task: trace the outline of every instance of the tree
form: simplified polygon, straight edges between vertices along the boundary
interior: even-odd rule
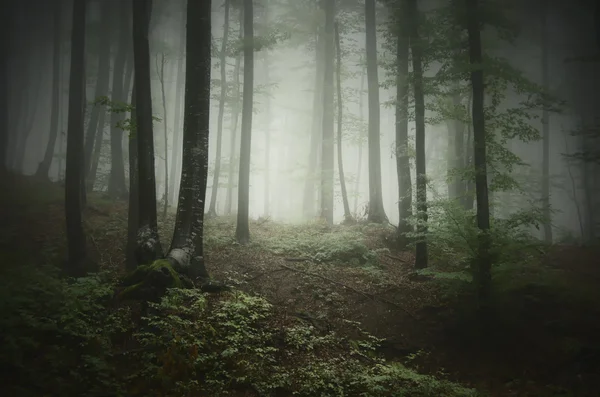
[[[474,158],[476,191],[477,225],[480,230],[476,266],[474,270],[475,279],[478,287],[478,297],[484,302],[489,296],[491,284],[490,230],[490,215],[488,199],[485,120],[484,111],[484,84],[481,37],[478,10],[478,0],[465,0],[467,12],[467,26],[469,50],[469,56],[471,67],[471,84],[473,93],[472,114],[474,146]]]
[[[416,245],[416,250],[415,267],[419,269],[426,268],[428,263],[427,240],[427,197],[426,190],[427,186],[426,171],[425,142],[425,112],[423,78],[423,68],[422,64],[423,56],[422,42],[420,41],[419,28],[419,12],[416,0],[409,0],[407,5],[408,17],[410,20],[409,25],[410,45],[414,77],[413,82],[415,109],[415,131],[416,169],[417,228],[418,238]]]
[[[334,52],[334,30],[335,0],[325,0],[323,4],[325,16],[324,41],[324,58],[323,103],[322,123],[321,170],[321,217],[326,220],[329,225],[333,224],[334,202],[334,95],[334,90],[333,86],[334,70],[333,60]]]
[[[165,181],[164,187],[164,193],[163,214],[162,212],[163,219],[166,219],[169,202],[169,172],[168,149],[168,119],[165,86],[164,82],[165,78],[164,70],[167,60],[163,51],[161,54],[156,56],[156,67],[161,89],[161,93],[163,120],[162,118],[163,126],[164,152]]]
[[[334,25],[334,33],[335,39],[337,60],[336,67],[337,99],[338,110],[337,117],[337,148],[338,168],[344,211],[344,222],[348,223],[352,223],[354,220],[350,211],[350,209],[344,174],[342,150],[342,131],[343,109],[342,97],[341,78],[341,50],[338,24],[337,21]]]
[[[8,108],[9,104],[8,95],[9,95],[8,64],[8,58],[10,50],[10,30],[11,8],[12,6],[10,2],[2,2],[0,5],[0,50],[3,55],[0,59],[0,172],[7,170],[7,158],[9,130],[8,116],[9,112]]]
[[[544,241],[549,244],[553,243],[550,208],[550,123],[549,125],[550,117],[547,101],[545,101],[542,112],[542,128],[543,150],[542,181],[542,187],[541,198],[543,205],[544,221],[543,225],[544,231]],[[541,14],[541,23],[542,53],[541,62],[542,84],[545,91],[549,91],[549,49],[547,23],[548,13],[548,5],[546,0],[543,0]]]
[[[56,142],[58,135],[59,96],[60,92],[60,62],[61,56],[60,52],[61,32],[61,15],[62,9],[60,0],[55,0],[53,8],[53,27],[54,31],[53,44],[52,89],[51,102],[50,119],[48,140],[42,162],[39,163],[36,175],[40,177],[49,178],[49,171],[51,166],[55,151]]]
[[[83,167],[84,163],[83,154],[84,105],[85,61],[85,29],[86,1],[74,1],[73,6],[71,49],[71,64],[69,84],[69,102],[67,147],[65,185],[65,209],[68,250],[67,273],[72,276],[84,276],[86,269],[85,265],[86,257],[86,237],[82,222],[82,205],[81,198]]]
[[[134,270],[138,265],[136,254],[137,248],[137,233],[139,229],[139,187],[138,154],[138,143],[136,135],[135,120],[137,120],[137,114],[135,109],[136,103],[136,86],[134,82],[132,90],[132,100],[130,116],[130,125],[128,146],[129,152],[129,194],[127,239],[126,248],[126,268],[130,271]]]
[[[369,222],[382,223],[387,221],[387,217],[384,210],[383,204],[381,174],[380,133],[380,109],[377,55],[376,28],[375,0],[365,0],[365,7],[366,54],[367,70],[368,100],[369,117],[368,144],[369,204],[367,218]]]
[[[405,0],[401,0],[400,14],[397,28],[396,57],[397,70],[396,93],[396,110],[395,108],[396,124],[395,136],[396,142],[396,160],[399,194],[398,206],[399,214],[399,223],[397,229],[397,237],[399,247],[405,247],[407,242],[406,234],[412,231],[412,227],[408,221],[412,214],[412,184],[410,170],[410,163],[408,139],[408,97],[409,83],[408,79],[409,63],[409,33],[407,28],[409,23],[407,12],[407,4]]]
[[[227,90],[226,62],[227,58],[227,46],[229,34],[229,18],[230,2],[229,0],[225,0],[224,9],[224,30],[220,53],[219,55],[220,69],[220,91],[219,106],[217,123],[217,131],[216,154],[209,209],[208,212],[208,216],[216,216],[216,205],[221,165],[222,136],[223,128],[223,123]]]
[[[150,54],[148,33],[151,8],[151,0],[137,0],[131,2],[133,26],[134,81],[136,89],[136,128],[135,132],[137,141],[138,169],[138,193],[139,197],[138,218],[139,225],[138,234],[138,250],[137,255],[138,263],[148,263],[162,256],[162,250],[158,234],[155,171],[151,85],[150,70]]]
[[[244,10],[244,67],[243,94],[241,136],[238,193],[238,211],[237,216],[236,239],[240,244],[244,244],[248,243],[250,238],[249,227],[249,189],[250,167],[251,143],[254,81],[254,41],[253,8],[252,0],[244,0],[243,4]]]

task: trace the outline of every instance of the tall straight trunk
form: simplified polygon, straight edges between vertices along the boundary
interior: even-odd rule
[[[181,47],[180,52],[180,58],[178,62],[176,82],[174,113],[174,129],[173,136],[171,173],[169,179],[171,182],[171,191],[173,195],[172,199],[173,203],[177,198],[177,194],[179,187],[179,183],[181,176],[181,162],[180,150],[182,146],[181,134],[182,104],[184,98],[185,72],[184,68],[185,64],[186,32],[185,26],[186,20],[186,5],[187,1],[182,3],[182,17],[179,42]]]
[[[103,143],[104,143],[105,129],[105,123],[106,111],[101,111],[98,122],[98,130],[95,135],[94,149],[93,152],[89,172],[86,179],[86,188],[88,192],[92,192],[94,188],[96,180],[98,167]]]
[[[336,73],[338,114],[337,115],[337,147],[338,169],[343,203],[344,211],[344,222],[352,222],[353,218],[350,209],[346,187],[343,165],[342,146],[342,133],[343,111],[342,97],[341,80],[341,53],[340,38],[338,25],[337,21],[334,25],[334,33],[336,49]]]
[[[233,98],[231,108],[231,121],[230,130],[231,132],[228,171],[228,182],[226,194],[225,211],[226,215],[231,215],[233,203],[233,195],[236,151],[237,130],[239,119],[240,107],[239,103],[240,91],[240,79],[239,79],[241,67],[242,54],[238,53],[236,57],[233,76],[233,87],[232,94]],[[241,7],[239,14],[239,41],[243,40],[244,11]]]
[[[137,239],[137,259],[140,264],[148,263],[162,256],[162,249],[158,234],[155,171],[155,157],[153,133],[152,104],[150,68],[149,23],[152,4],[151,0],[136,0],[131,2],[133,26],[134,76],[134,82],[136,89],[136,130],[138,165],[138,193],[139,197],[138,204],[138,217],[139,227]]]
[[[334,204],[334,80],[334,27],[335,7],[334,0],[325,0],[323,4],[325,17],[324,42],[324,57],[323,104],[322,127],[321,170],[321,202],[320,215],[329,225],[333,224]]]
[[[100,6],[101,19],[103,28],[101,35],[98,57],[98,75],[94,94],[94,98],[108,95],[110,75],[110,58],[111,50],[110,35],[105,33],[110,31],[110,26],[112,13],[108,2],[103,2]],[[94,145],[96,142],[96,135],[104,131],[98,123],[104,119],[105,107],[97,105],[92,109],[86,135],[85,146],[85,165],[84,172],[89,175],[92,164]],[[86,189],[91,190],[89,183]]]
[[[137,146],[138,146],[135,129],[129,132],[129,142],[128,146],[129,152],[129,192],[128,221],[126,253],[126,267],[128,271],[134,270],[138,265],[136,256],[137,240],[137,233],[139,229],[139,193],[138,188],[139,184]],[[134,82],[132,90],[132,98],[131,100],[132,110],[130,114],[130,120],[137,120],[137,113],[135,109],[136,103],[136,88]],[[103,132],[102,129],[99,133]]]
[[[324,39],[320,28],[316,35],[315,58],[315,78],[313,96],[313,103],[311,127],[310,140],[308,170],[305,182],[303,196],[303,216],[308,219],[314,217],[316,213],[316,186],[316,179],[319,163],[319,150],[322,139],[323,96],[324,62]]]
[[[7,158],[9,131],[9,123],[8,119],[9,111],[9,87],[8,64],[8,57],[10,53],[10,28],[12,5],[10,2],[2,2],[0,5],[0,51],[3,55],[0,59],[0,173],[8,169]]]
[[[211,53],[211,1],[187,1],[187,18],[194,22],[186,24],[187,41],[186,46],[186,79],[181,182],[174,234],[168,259],[179,271],[183,271],[193,279],[209,279],[204,263],[203,250],[203,226],[209,150],[210,89]]]
[[[71,45],[71,62],[69,86],[69,105],[66,166],[65,185],[65,208],[68,249],[67,273],[72,276],[84,276],[86,269],[86,237],[82,221],[81,186],[84,161],[83,157],[84,139],[84,116],[83,111],[84,107],[85,63],[85,29],[86,1],[74,1],[73,6],[73,15]]]
[[[486,158],[486,139],[484,109],[484,82],[482,60],[482,50],[479,19],[478,0],[465,0],[467,11],[467,26],[469,46],[469,55],[471,67],[471,82],[473,94],[472,112],[474,145],[474,162],[476,174],[475,179],[476,188],[477,224],[480,231],[478,249],[478,255],[474,276],[478,289],[478,295],[481,301],[485,302],[489,296],[491,285],[491,276],[490,237],[489,233],[490,225],[490,217],[488,197]]]
[[[403,17],[399,28],[396,52],[397,73],[396,90],[396,124],[395,128],[396,150],[396,164],[398,183],[398,201],[399,221],[397,231],[397,240],[399,248],[404,248],[407,244],[407,233],[412,232],[414,230],[408,220],[412,215],[412,185],[410,169],[410,160],[408,148],[408,105],[409,83],[408,79],[409,63],[409,46],[410,42],[407,27],[408,19],[405,12],[402,12]],[[402,5],[406,6],[405,1]]]
[[[243,95],[240,152],[239,171],[238,194],[238,203],[236,237],[238,243],[243,244],[248,243],[250,238],[249,227],[249,186],[251,157],[251,143],[252,123],[253,101],[254,79],[254,37],[253,14],[253,0],[244,0],[243,4],[244,10],[244,76]]]
[[[166,61],[164,53],[162,53],[160,59],[160,65],[157,65],[159,76],[159,80],[161,88],[161,96],[163,112],[163,124],[164,154],[164,174],[165,178],[164,183],[164,193],[163,214],[162,212],[163,219],[166,219],[169,201],[169,179],[168,181],[169,173],[168,148],[168,117],[166,101],[166,97],[164,79],[164,68]]]
[[[363,149],[363,140],[364,136],[363,132],[364,112],[364,86],[366,73],[365,72],[366,70],[363,66],[361,73],[361,79],[359,99],[359,121],[360,125],[358,145],[358,150],[357,173],[355,184],[354,195],[354,201],[353,208],[354,212],[358,217],[358,202],[360,195],[360,188],[362,171]]]
[[[544,233],[544,241],[550,245],[553,239],[552,230],[552,223],[550,209],[550,123],[549,125],[550,117],[547,104],[545,102],[542,114],[543,157],[542,174],[542,186],[541,199],[543,207],[544,221],[543,225]],[[544,90],[549,91],[549,49],[547,25],[548,11],[548,6],[546,2],[543,2],[541,14],[542,59],[541,60],[542,83]]]
[[[54,157],[56,142],[58,135],[58,121],[60,93],[60,62],[61,56],[60,52],[61,32],[61,16],[62,10],[60,1],[55,0],[53,12],[54,29],[53,46],[53,63],[52,86],[50,124],[49,136],[42,162],[39,163],[36,175],[45,178],[49,178],[49,172]]]
[[[426,189],[427,185],[426,174],[425,139],[425,116],[423,82],[422,55],[422,44],[420,40],[418,23],[419,19],[418,5],[416,0],[408,0],[408,13],[410,20],[410,45],[412,56],[413,71],[414,75],[415,120],[416,176],[416,182],[417,218],[418,222],[417,227],[418,239],[416,246],[415,267],[418,269],[426,268],[428,264],[427,235],[427,223],[428,219],[427,210],[427,198]]]
[[[111,112],[110,116],[110,136],[111,158],[111,165],[108,189],[109,195],[114,198],[125,198],[127,194],[125,182],[124,163],[124,158],[122,145],[124,132],[116,126],[124,120],[124,113]],[[126,94],[124,84],[124,76],[126,68],[127,53],[131,39],[129,27],[129,22],[131,14],[131,5],[125,0],[121,5],[120,15],[118,48],[113,68],[112,89],[112,101],[124,103],[126,100]],[[138,91],[142,87],[138,85]]]
[[[225,105],[227,93],[227,78],[226,74],[227,48],[229,32],[229,18],[230,2],[229,0],[225,0],[224,29],[223,37],[220,52],[220,71],[221,87],[219,103],[217,133],[216,154],[211,193],[210,202],[208,213],[209,216],[216,216],[216,204],[218,192],[221,167],[222,134]]]
[[[474,150],[473,137],[473,126],[471,121],[466,126],[466,140],[464,144],[465,150],[462,159],[462,165],[464,169],[467,169],[473,167],[473,154]],[[468,211],[472,210],[474,206],[475,192],[475,182],[471,177],[463,181],[462,186],[464,192],[462,202],[464,209]],[[473,94],[471,90],[468,96],[467,105],[467,120],[472,120],[472,112]]]
[[[269,218],[270,212],[270,163],[271,141],[270,143],[271,136],[270,132],[271,118],[271,94],[268,90],[265,100],[265,116],[266,122],[264,127],[265,137],[265,154],[264,199],[264,216]],[[270,85],[270,72],[269,74],[270,64],[269,49],[265,47],[263,54],[263,71],[266,85]],[[264,13],[264,25],[268,27],[270,22],[269,17],[270,8],[267,4]]]
[[[366,52],[367,62],[368,104],[369,113],[368,144],[368,164],[369,186],[369,201],[368,214],[367,218],[369,222],[382,223],[387,221],[387,217],[384,210],[382,192],[381,164],[380,143],[380,107],[378,74],[376,28],[375,0],[365,0],[365,7]]]
[[[447,120],[448,132],[447,163],[447,179],[448,197],[452,200],[462,200],[465,193],[464,188],[463,178],[457,175],[451,175],[459,171],[463,171],[464,145],[464,123],[460,120]],[[455,84],[453,88],[454,92],[452,93],[451,100],[453,109],[458,109],[461,105],[460,85]]]

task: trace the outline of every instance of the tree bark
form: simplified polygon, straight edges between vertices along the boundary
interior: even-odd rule
[[[138,190],[139,199],[138,218],[139,226],[137,238],[137,262],[143,264],[149,263],[162,256],[163,253],[158,234],[156,199],[155,164],[153,129],[149,40],[148,36],[150,15],[152,4],[151,0],[136,0],[131,2],[133,18],[134,81],[136,89],[136,132],[138,155],[138,175],[139,179]]]
[[[165,175],[164,188],[164,193],[163,214],[162,212],[163,219],[166,219],[169,202],[169,172],[168,149],[168,119],[164,78],[164,68],[166,61],[164,53],[161,53],[160,65],[157,65],[159,72],[159,80],[161,88],[161,96],[163,111],[163,124],[164,152],[164,171]]]
[[[423,82],[422,57],[422,45],[419,34],[419,28],[418,24],[419,16],[418,6],[416,0],[409,0],[408,5],[408,9],[410,21],[410,45],[412,56],[414,79],[413,83],[415,100],[415,140],[416,158],[417,218],[418,222],[417,226],[418,240],[416,244],[415,268],[419,269],[426,268],[428,264],[427,235],[427,223],[428,219],[427,210],[427,197],[426,190],[427,186],[426,171],[425,142],[425,116]]]
[[[12,5],[10,2],[1,2],[0,7],[0,51],[3,55],[0,59],[0,173],[8,170],[7,158],[9,131],[9,123],[8,119],[9,111],[9,87],[8,64],[8,59],[10,52],[10,28]]]
[[[128,271],[133,271],[138,265],[136,254],[137,246],[137,233],[140,227],[139,222],[139,184],[137,135],[134,126],[129,134],[129,193],[128,220],[128,230],[126,250],[126,267]],[[130,114],[130,120],[133,121],[137,120],[137,113],[135,109],[136,105],[136,87],[134,82],[132,90],[132,110]],[[136,124],[132,122],[132,127]]]
[[[86,237],[82,222],[82,205],[81,201],[82,177],[84,161],[83,156],[84,137],[83,132],[84,116],[83,111],[84,107],[85,63],[85,29],[86,1],[74,1],[73,6],[73,15],[71,45],[71,61],[69,91],[69,104],[65,190],[65,204],[66,226],[68,248],[67,273],[72,276],[83,276],[86,271]]]
[[[322,136],[321,159],[321,216],[328,224],[333,225],[334,205],[334,80],[334,34],[335,0],[325,0],[323,4],[325,15],[324,42],[324,69],[323,92]]]
[[[253,0],[244,0],[244,77],[243,94],[242,115],[239,172],[238,193],[238,203],[236,237],[238,243],[243,244],[248,243],[250,238],[249,227],[249,189],[252,122],[254,79],[254,38],[253,15]]]
[[[378,74],[376,30],[375,0],[365,0],[365,7],[366,52],[367,62],[368,104],[369,113],[368,144],[369,205],[367,218],[369,222],[382,223],[387,221],[387,217],[384,210],[382,192],[381,164],[380,143],[380,107]]]
[[[342,147],[342,133],[343,111],[342,97],[341,80],[341,48],[339,31],[337,21],[334,25],[334,33],[336,49],[337,61],[336,67],[337,99],[338,110],[337,119],[337,147],[338,169],[343,203],[344,211],[344,222],[348,223],[352,223],[354,220],[351,213],[348,198],[346,187],[343,164]]]
[[[544,240],[547,244],[551,244],[553,239],[552,230],[552,225],[550,197],[550,116],[548,106],[545,101],[542,113],[543,158],[542,171],[542,186],[541,199],[543,207],[544,223],[543,222],[544,236]],[[545,91],[549,92],[549,49],[547,23],[548,13],[548,6],[546,1],[543,1],[541,16],[542,57],[541,58],[542,84]]]
[[[227,47],[229,32],[229,18],[230,2],[229,0],[225,0],[224,23],[224,28],[223,39],[220,52],[220,69],[221,87],[219,103],[218,118],[215,166],[213,176],[208,216],[216,216],[216,204],[218,192],[221,168],[221,161],[222,139],[224,112],[227,93],[227,77],[226,75]]]
[[[480,230],[477,263],[474,274],[478,289],[478,296],[482,302],[488,299],[491,286],[491,275],[490,238],[489,234],[490,224],[486,161],[486,140],[484,109],[484,81],[482,61],[482,50],[477,0],[465,0],[467,9],[467,26],[469,46],[469,55],[471,67],[471,82],[473,94],[472,112],[473,126],[475,178],[476,190],[477,224]]]
[[[414,230],[408,220],[412,215],[412,185],[410,169],[410,160],[408,148],[408,98],[409,84],[408,80],[409,62],[409,33],[407,28],[408,20],[406,13],[406,2],[402,2],[404,7],[401,11],[401,19],[398,34],[396,53],[397,72],[396,93],[396,127],[395,131],[396,137],[396,164],[399,190],[398,191],[399,198],[398,201],[399,221],[397,231],[397,240],[399,248],[404,248],[407,244],[408,240],[406,234]]]
[[[359,99],[359,114],[360,128],[358,144],[357,178],[356,176],[354,199],[354,203],[353,207],[355,215],[358,216],[358,202],[360,195],[360,187],[362,170],[363,148],[363,140],[364,136],[363,132],[364,112],[364,92],[365,72],[366,70],[363,66],[361,74],[361,79]]]

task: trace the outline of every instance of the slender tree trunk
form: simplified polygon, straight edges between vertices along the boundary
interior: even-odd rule
[[[364,91],[365,73],[366,69],[362,67],[361,77],[361,81],[359,99],[359,114],[360,128],[358,144],[358,152],[357,171],[357,175],[355,184],[354,209],[354,214],[358,217],[358,202],[360,195],[360,187],[362,170],[363,148],[364,144],[363,143],[364,134],[363,133],[364,111]]]
[[[476,188],[477,224],[480,231],[477,264],[474,274],[477,284],[479,297],[482,302],[488,299],[491,286],[491,275],[490,238],[489,234],[490,224],[486,162],[486,154],[484,106],[484,81],[482,65],[482,51],[477,0],[466,0],[467,14],[467,27],[469,43],[469,53],[471,68],[471,82],[473,93],[472,115],[473,123],[474,149],[474,162],[476,174],[475,179]]]
[[[335,7],[334,0],[326,0],[323,2],[325,15],[324,44],[324,71],[323,94],[322,137],[321,166],[321,216],[328,224],[333,225],[334,203],[334,112],[334,58],[334,29]]]
[[[344,222],[348,223],[352,223],[354,220],[350,211],[350,209],[346,187],[343,165],[342,146],[342,133],[343,111],[342,97],[341,80],[341,51],[339,31],[337,21],[334,25],[334,33],[336,49],[337,61],[336,67],[337,99],[338,110],[337,119],[337,148],[338,168],[341,188],[344,211]]]
[[[410,45],[412,56],[414,79],[413,83],[415,100],[415,138],[416,158],[417,218],[418,222],[417,226],[418,240],[416,244],[416,250],[415,267],[418,269],[426,268],[428,264],[427,237],[427,197],[426,190],[427,186],[426,173],[425,136],[425,117],[423,83],[422,56],[422,44],[420,40],[418,23],[419,17],[419,12],[416,0],[409,0],[408,7],[410,22]]]
[[[1,2],[0,7],[0,51],[3,55],[0,59],[0,174],[8,169],[7,159],[8,155],[9,121],[8,122],[9,108],[9,86],[8,63],[8,59],[10,52],[10,30],[11,14],[13,5],[9,2]]]
[[[464,170],[464,123],[459,120],[447,120],[448,132],[447,164],[448,194],[450,200],[464,200],[464,182],[462,177],[452,173]],[[460,87],[456,83],[453,88],[454,91],[451,97],[452,105],[455,110],[463,105],[461,103]]]
[[[97,172],[105,134],[105,122],[106,112],[105,110],[100,113],[98,124],[98,130],[95,136],[94,148],[91,160],[90,169],[88,175],[86,179],[86,187],[88,192],[92,192],[94,188],[96,180]]]
[[[241,67],[242,56],[240,52],[236,57],[235,62],[233,80],[233,88],[232,93],[233,97],[231,109],[231,124],[230,129],[231,133],[230,144],[230,155],[228,167],[228,179],[227,192],[225,206],[225,213],[228,215],[232,215],[233,195],[236,151],[237,129],[239,118],[240,108],[239,104],[240,90],[240,80],[239,78]],[[243,27],[244,23],[243,8],[239,12],[239,40],[243,41]]]
[[[317,172],[319,169],[319,151],[322,139],[323,98],[324,64],[324,43],[323,36],[320,28],[316,36],[315,59],[315,79],[313,97],[313,103],[311,127],[310,140],[308,170],[305,182],[303,196],[303,212],[304,218],[309,219],[315,216],[316,212],[316,198],[321,192],[316,192],[318,184],[315,183],[317,179]]]
[[[552,232],[552,220],[550,210],[550,126],[549,122],[550,116],[547,105],[545,102],[542,114],[543,155],[542,176],[542,195],[541,199],[543,207],[544,221],[543,225],[544,231],[544,240],[547,244],[551,244],[553,239]],[[541,63],[542,79],[542,83],[544,90],[549,91],[549,49],[547,23],[547,2],[543,2],[541,14],[542,57]]]
[[[85,73],[84,69],[85,59],[85,29],[86,1],[74,1],[73,6],[73,15],[71,45],[71,61],[69,91],[69,105],[66,170],[65,181],[65,208],[68,249],[67,273],[72,276],[83,276],[86,271],[86,237],[82,221],[81,185],[84,161],[83,156],[84,138],[83,134],[84,122],[84,97]]]
[[[409,62],[409,33],[407,29],[408,19],[405,12],[402,12],[403,18],[399,28],[396,52],[396,60],[398,69],[397,73],[396,92],[396,164],[399,190],[398,191],[399,198],[398,202],[399,220],[397,231],[397,240],[399,248],[403,248],[408,244],[406,234],[414,230],[408,220],[412,215],[412,185],[410,169],[410,160],[408,148],[408,98],[409,84],[408,80]],[[406,2],[404,2],[405,10],[406,12]]]
[[[365,0],[365,7],[366,52],[367,62],[368,101],[369,117],[368,144],[369,205],[367,218],[369,222],[382,223],[387,221],[387,217],[384,210],[382,192],[381,164],[380,143],[380,108],[377,54],[375,0]]]
[[[250,238],[249,227],[249,191],[251,144],[253,101],[254,79],[254,38],[253,15],[253,0],[244,0],[244,78],[241,133],[238,192],[238,203],[236,237],[238,243],[243,244],[248,243]]]
[[[123,140],[123,131],[116,126],[124,120],[124,114],[115,112],[110,113],[110,124],[111,166],[108,188],[109,195],[114,198],[126,198],[127,192],[125,183],[124,160],[122,144]],[[126,94],[123,80],[126,68],[127,52],[131,38],[129,28],[129,19],[131,15],[130,6],[127,2],[123,2],[121,6],[120,17],[120,23],[119,44],[113,68],[112,91],[112,101],[124,103],[126,100]],[[138,91],[143,90],[138,83]]]
[[[229,0],[225,0],[224,30],[223,37],[220,53],[220,68],[221,88],[219,104],[218,116],[216,152],[215,165],[212,184],[210,203],[208,212],[208,216],[216,216],[216,204],[218,192],[221,167],[221,161],[222,139],[224,112],[227,93],[227,78],[226,73],[227,47],[229,32],[229,18],[230,2]]]
[[[265,154],[264,199],[264,217],[268,218],[270,214],[270,160],[271,144],[270,140],[271,138],[270,134],[271,116],[271,93],[269,87],[265,99],[265,116],[266,122],[264,127],[265,135]],[[268,87],[270,83],[270,64],[269,49],[265,48],[263,51],[263,63],[265,83]],[[264,25],[268,27],[270,22],[269,17],[269,13],[270,9],[267,3],[264,10]]]
[[[163,125],[164,151],[164,174],[165,178],[164,183],[164,200],[162,218],[166,219],[169,201],[169,172],[168,149],[168,119],[164,78],[164,67],[166,60],[163,52],[160,59],[160,65],[156,65],[159,71],[159,78],[161,89],[161,95],[163,111]]]
[[[53,64],[52,87],[50,124],[49,136],[42,162],[39,163],[36,174],[38,177],[49,178],[49,172],[53,160],[58,132],[58,120],[60,93],[60,63],[61,55],[60,51],[61,33],[61,16],[62,10],[60,1],[55,1],[53,19],[54,23],[53,52]]]
[[[211,1],[187,1],[187,18],[194,22],[186,24],[187,41],[186,46],[186,79],[181,182],[174,234],[168,257],[169,261],[192,278],[208,279],[209,276],[205,266],[203,250],[203,226],[209,150],[210,79],[211,65]]]
[[[138,185],[139,187],[137,145],[136,130],[131,130],[129,134],[129,190],[128,223],[128,230],[126,250],[126,267],[128,271],[134,270],[138,265],[136,256],[137,242],[137,233],[140,227],[139,222],[139,196]],[[136,88],[134,83],[132,91],[132,110],[130,114],[130,120],[137,120],[137,113],[135,109],[136,103]],[[99,133],[104,132],[101,129]]]
[[[132,6],[133,22],[134,76],[134,82],[136,89],[136,131],[138,163],[138,173],[139,181],[138,188],[139,202],[138,214],[139,228],[137,238],[137,259],[140,264],[149,263],[162,256],[162,249],[158,235],[156,195],[154,142],[153,135],[152,103],[150,69],[150,54],[148,33],[152,4],[151,0],[136,0],[131,2]]]

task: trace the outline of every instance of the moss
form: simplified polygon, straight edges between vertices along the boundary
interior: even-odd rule
[[[159,259],[148,265],[142,265],[137,268],[124,279],[122,284],[124,288],[119,294],[119,298],[123,300],[139,300],[158,301],[164,294],[168,288],[183,288],[186,284],[182,278],[173,268],[167,259]]]

